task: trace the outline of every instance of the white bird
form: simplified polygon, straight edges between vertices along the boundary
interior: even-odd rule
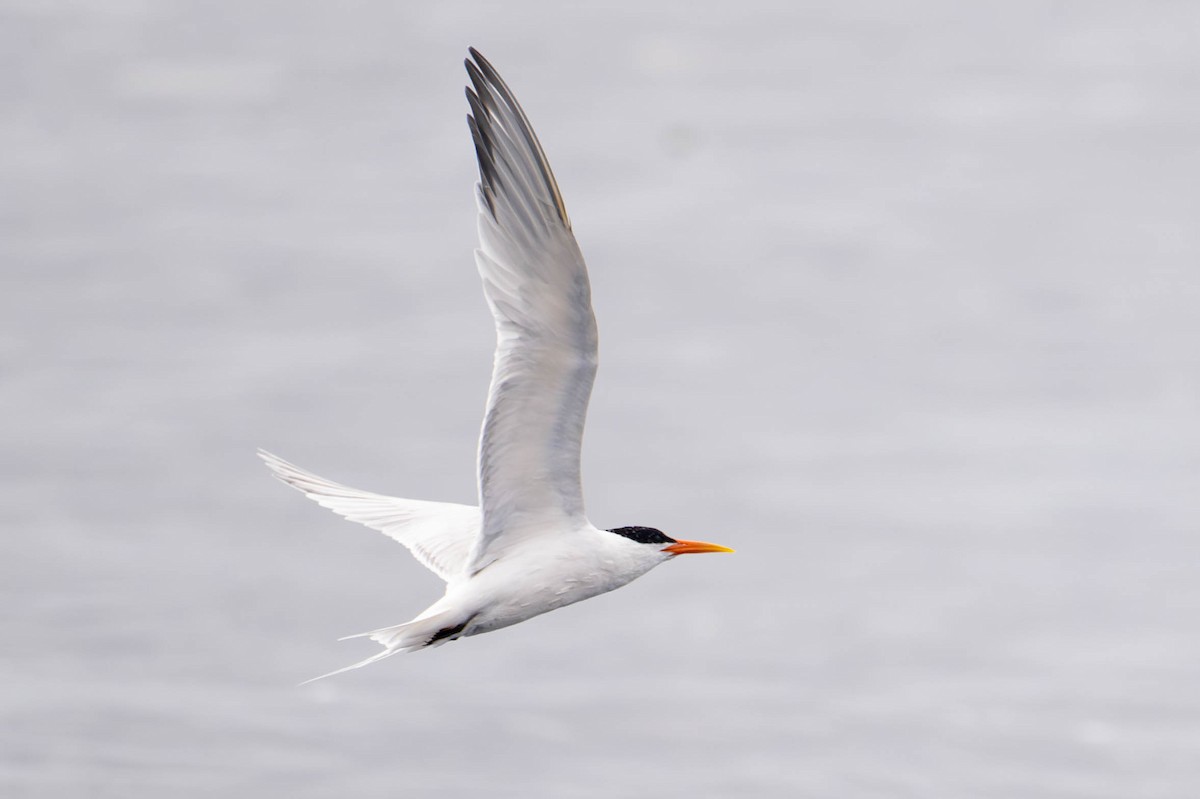
[[[449,641],[496,630],[621,587],[678,554],[734,551],[716,544],[674,539],[651,527],[595,528],[585,516],[580,474],[581,438],[597,365],[597,335],[587,271],[557,185],[540,144],[517,100],[489,62],[472,47],[465,64],[472,86],[466,89],[480,178],[476,186],[480,246],[474,254],[498,333],[494,367],[478,451],[479,506],[395,498],[350,488],[316,476],[266,452],[258,453],[277,477],[328,509],[393,537],[446,583],[445,595],[411,621],[361,634],[385,646],[383,652],[323,677],[357,668],[398,653],[439,646]]]

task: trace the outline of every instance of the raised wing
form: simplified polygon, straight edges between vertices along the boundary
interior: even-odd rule
[[[493,375],[479,448],[479,490],[483,518],[481,535],[467,568],[477,572],[518,540],[551,529],[570,529],[585,520],[580,475],[580,449],[587,407],[597,366],[597,335],[587,271],[556,183],[539,142],[514,96],[493,68],[474,48],[466,65],[472,85],[466,92],[471,109],[468,121],[476,148],[480,177],[477,187],[480,247],[475,253],[486,297],[496,321],[497,340]]]
[[[421,563],[447,582],[463,574],[469,553],[477,538],[480,524],[479,508],[458,504],[401,499],[355,489],[333,482],[302,469],[270,453],[260,450],[258,454],[278,479],[300,491],[321,505],[350,520],[382,532],[407,547]]]

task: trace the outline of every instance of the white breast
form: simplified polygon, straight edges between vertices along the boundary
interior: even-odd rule
[[[473,618],[464,631],[464,636],[487,632],[524,621],[535,616],[621,587],[670,557],[655,548],[588,526],[574,531],[560,531],[554,535],[539,536],[474,575],[451,583],[442,602],[473,609]]]

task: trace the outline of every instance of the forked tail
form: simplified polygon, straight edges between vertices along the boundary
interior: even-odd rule
[[[410,652],[438,646],[459,637],[471,621],[470,617],[463,619],[458,611],[445,611],[440,613],[419,617],[410,622],[343,637],[339,640],[367,637],[385,647],[383,651],[356,663],[304,681],[303,685],[365,666],[402,652]]]

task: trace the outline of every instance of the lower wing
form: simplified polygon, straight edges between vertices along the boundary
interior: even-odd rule
[[[420,562],[447,582],[462,572],[480,529],[480,512],[477,507],[458,504],[396,498],[356,489],[330,481],[298,467],[270,453],[259,449],[259,456],[278,479],[300,491],[319,504],[350,520],[382,532],[407,547]]]

